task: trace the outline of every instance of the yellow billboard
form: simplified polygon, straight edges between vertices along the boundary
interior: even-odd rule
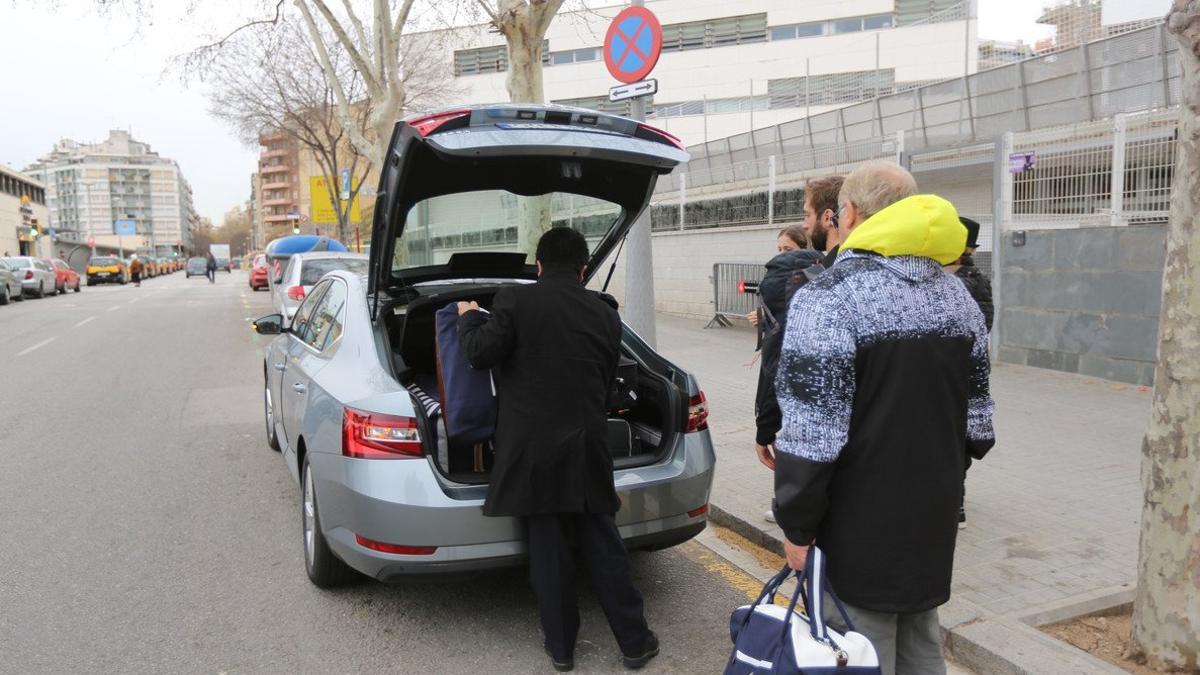
[[[311,217],[313,224],[334,225],[338,224],[337,215],[324,176],[311,176],[310,181]],[[355,195],[350,208],[349,223],[361,223],[361,211],[357,191],[359,182],[357,178],[353,182]]]

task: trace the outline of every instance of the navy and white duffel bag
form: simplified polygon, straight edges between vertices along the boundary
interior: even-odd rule
[[[866,637],[856,632],[841,602],[837,598],[825,577],[825,556],[815,545],[809,549],[805,572],[796,572],[797,587],[787,608],[774,604],[776,592],[794,571],[787,566],[767,583],[755,603],[735,609],[731,618],[731,635],[734,647],[725,669],[725,675],[775,674],[788,675],[844,674],[849,675],[881,675],[879,661],[874,648]],[[822,613],[826,596],[834,601],[848,629],[844,635],[827,628]],[[807,616],[795,611],[800,599]]]

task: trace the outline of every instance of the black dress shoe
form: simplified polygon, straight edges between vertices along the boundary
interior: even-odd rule
[[[651,631],[647,640],[643,651],[637,655],[622,655],[622,662],[625,668],[633,670],[641,669],[653,658],[659,654],[659,642],[656,634]]]
[[[554,669],[559,672],[568,672],[573,670],[574,666],[574,662],[573,658],[560,659],[556,657],[548,646],[544,646],[545,652],[550,658]]]

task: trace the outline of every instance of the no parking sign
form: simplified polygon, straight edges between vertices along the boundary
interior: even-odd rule
[[[604,43],[604,59],[609,72],[616,80],[629,84],[642,80],[653,70],[660,56],[662,47],[662,28],[656,16],[645,7],[631,6],[620,12],[609,26]]]

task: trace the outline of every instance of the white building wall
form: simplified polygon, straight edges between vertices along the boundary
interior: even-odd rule
[[[974,72],[977,66],[976,20],[970,19],[841,34],[663,53],[651,76],[659,80],[659,92],[654,98],[656,107],[681,102],[767,95],[768,80],[893,68],[896,83],[947,79]],[[766,12],[768,27],[890,13],[895,9],[893,0],[845,0],[841,2],[801,2],[794,0],[751,0],[734,4],[718,0],[660,0],[646,3],[664,25]],[[653,123],[680,137],[690,145],[806,116],[804,107],[678,117],[655,117]],[[547,65],[543,71],[547,101],[604,96],[617,82],[609,75],[602,59],[582,63]],[[546,34],[550,53],[601,46],[610,20],[624,5],[559,15]],[[452,76],[443,105],[508,101],[504,72]],[[478,25],[454,30],[446,36],[446,71],[453,72],[453,52],[461,49],[504,45],[503,38]],[[812,106],[807,112],[816,114],[837,106]]]

